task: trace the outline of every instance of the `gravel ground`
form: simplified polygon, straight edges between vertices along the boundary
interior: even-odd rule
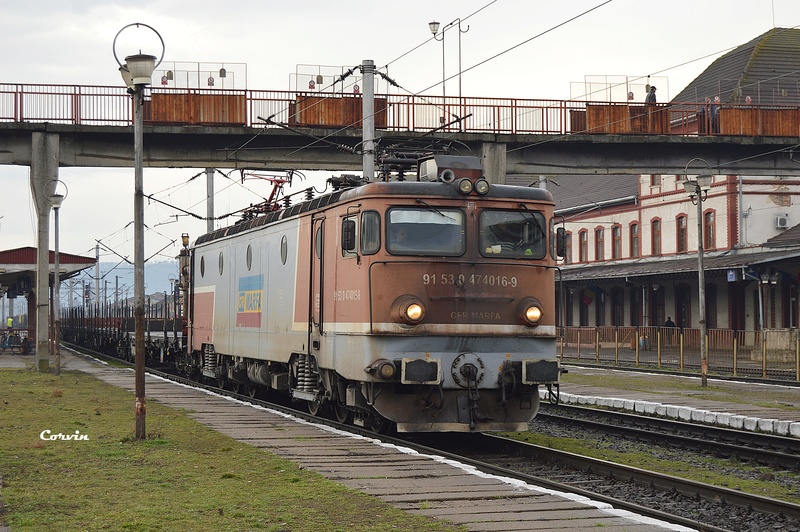
[[[591,478],[587,475],[585,481],[590,483],[588,489],[610,496],[679,515],[712,525],[734,531],[760,531],[772,530],[800,532],[800,522],[773,515],[758,514],[718,503],[699,500],[622,482],[611,482],[602,478]],[[685,463],[700,468],[712,468],[716,472],[733,478],[766,480],[777,483],[800,495],[800,474],[788,471],[777,471],[766,468],[740,468],[723,460],[710,460],[704,456],[693,452],[622,439],[597,431],[581,432],[581,438],[584,442],[591,441],[599,448],[620,452],[646,453],[660,460]],[[574,428],[556,423],[534,420],[530,427],[533,432],[563,438],[575,438]],[[524,464],[508,464],[518,469]],[[530,471],[530,473],[540,475],[541,471]],[[723,486],[733,489],[737,486]],[[582,471],[575,474],[585,475]]]

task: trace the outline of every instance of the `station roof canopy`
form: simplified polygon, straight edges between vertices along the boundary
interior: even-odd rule
[[[35,247],[23,247],[9,250],[0,250],[0,285],[4,291],[6,290],[17,295],[22,295],[33,290],[37,269],[37,251]],[[97,260],[92,257],[85,257],[67,253],[59,252],[59,276],[61,281],[76,276],[82,271],[95,265]],[[51,249],[49,253],[49,265],[50,278],[49,283],[53,283],[55,254]]]
[[[671,257],[648,257],[636,260],[613,261],[602,265],[585,265],[581,264],[562,266],[563,280],[568,282],[583,281],[618,280],[623,277],[627,280],[639,278],[660,279],[675,278],[698,273],[698,258],[696,253]],[[762,247],[751,250],[730,250],[719,252],[706,252],[704,259],[704,271],[722,274],[732,270],[746,270],[770,267],[783,271],[792,278],[797,278],[800,271],[800,247],[777,249],[769,249]]]

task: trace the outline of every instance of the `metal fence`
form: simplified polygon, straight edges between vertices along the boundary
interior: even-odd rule
[[[796,136],[800,134],[800,112],[797,107],[749,104],[745,105],[698,103],[651,104],[507,98],[377,94],[375,100],[385,100],[386,108],[376,112],[385,113],[385,130],[401,132],[425,132],[435,129],[446,132],[509,134],[616,134],[703,135]],[[133,108],[125,87],[33,84],[0,84],[0,122],[45,122],[78,125],[133,125]],[[154,95],[168,98],[171,108],[189,106],[187,102],[212,101],[215,110],[222,114],[204,120],[183,109],[176,110],[179,117],[184,110],[186,115],[170,123],[183,123],[197,119],[199,124],[224,124],[232,109],[219,108],[220,100],[228,99],[228,104],[237,106],[235,124],[250,127],[269,127],[262,118],[268,118],[283,124],[293,123],[300,102],[311,98],[321,104],[328,100],[339,100],[351,108],[362,95],[334,93],[260,90],[184,89],[150,87],[145,92],[145,120]],[[309,126],[353,128],[360,127],[360,122],[332,123],[300,124]]]
[[[664,369],[700,373],[700,329],[655,327],[568,327],[560,329],[559,354],[563,362],[575,361],[629,367]],[[725,376],[800,381],[800,336],[797,329],[782,329],[755,331],[738,331],[719,329],[711,329],[706,336],[709,374]]]

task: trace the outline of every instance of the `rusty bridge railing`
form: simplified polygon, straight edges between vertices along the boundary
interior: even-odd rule
[[[526,134],[541,135],[598,134],[792,136],[800,136],[800,108],[791,106],[752,104],[671,103],[659,104],[596,102],[511,98],[490,98],[379,94],[375,96],[376,128],[392,132],[425,132],[433,130],[456,133]],[[261,119],[269,118],[275,122],[297,126],[336,128],[360,128],[361,94],[258,90],[184,89],[150,87],[145,93],[145,121],[152,124],[231,125],[249,127],[271,127]],[[127,126],[133,123],[132,103],[124,87],[80,85],[0,84],[0,122],[51,123],[96,126]]]

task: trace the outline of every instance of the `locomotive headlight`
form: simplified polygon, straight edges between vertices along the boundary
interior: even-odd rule
[[[542,314],[542,310],[538,307],[532,305],[526,309],[526,313],[525,316],[528,321],[532,323],[536,323],[541,320]]]
[[[418,321],[424,316],[424,311],[421,305],[417,303],[411,303],[406,309],[406,314],[410,320],[414,321]]]
[[[480,195],[484,195],[488,193],[490,187],[488,182],[484,179],[478,179],[475,183],[474,187],[476,192]]]
[[[466,195],[470,194],[473,190],[474,186],[471,180],[467,179],[468,178],[464,178],[457,181],[456,185],[459,193]]]
[[[520,322],[524,325],[531,327],[537,327],[543,318],[543,309],[541,303],[536,298],[530,297],[525,297],[520,303],[518,307],[518,315]]]
[[[379,359],[370,366],[364,369],[365,371],[385,380],[389,380],[395,377],[397,370],[395,363],[387,359]]]
[[[426,313],[425,306],[421,299],[414,295],[406,294],[397,298],[393,303],[391,309],[391,316],[394,321],[398,323],[402,323],[410,325],[415,325],[421,322],[424,318]]]

